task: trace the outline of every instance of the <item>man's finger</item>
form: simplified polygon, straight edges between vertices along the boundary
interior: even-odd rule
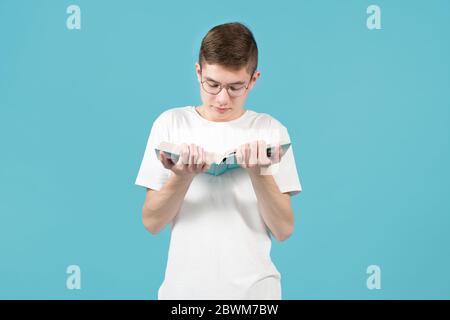
[[[266,166],[270,165],[271,161],[268,157],[267,154],[267,145],[265,141],[264,140],[260,140],[259,142],[258,140],[258,154],[259,164],[262,166]]]
[[[249,156],[248,161],[249,165],[253,165],[253,166],[258,164],[258,143],[259,142],[255,141],[249,144]]]
[[[198,161],[196,167],[197,170],[201,170],[202,166],[203,168],[204,163],[205,153],[203,149],[204,148],[198,147],[199,156],[198,157]]]
[[[180,156],[178,162],[179,163],[180,163],[184,166],[188,164],[189,150],[189,148],[187,144],[183,143],[181,146],[180,151]]]
[[[242,161],[241,157],[242,159],[240,148],[238,148],[235,153],[235,158],[236,164],[240,165]]]
[[[280,154],[281,150],[281,145],[277,144],[279,145],[276,145],[275,150],[275,154],[273,159],[274,163],[278,163],[280,161],[281,153]]]
[[[164,152],[162,151],[160,151],[160,160],[165,168],[167,168],[169,165],[168,160],[165,156]]]

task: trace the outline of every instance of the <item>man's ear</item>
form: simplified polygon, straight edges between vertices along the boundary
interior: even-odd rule
[[[199,64],[197,61],[195,64],[196,73],[198,80],[199,84],[201,81],[201,73],[200,69],[201,69]]]
[[[248,90],[251,90],[256,83],[256,80],[260,77],[261,73],[259,71],[255,71],[255,72],[250,82],[250,85]]]

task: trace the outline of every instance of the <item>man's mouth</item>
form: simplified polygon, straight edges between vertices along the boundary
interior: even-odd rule
[[[231,109],[229,108],[223,108],[215,107],[213,108],[217,110],[216,111],[220,113],[224,113],[228,111],[229,110]]]

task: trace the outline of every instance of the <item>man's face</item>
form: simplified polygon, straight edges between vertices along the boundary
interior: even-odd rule
[[[245,101],[250,91],[261,74],[257,70],[252,77],[247,71],[245,67],[237,71],[233,71],[216,64],[204,64],[202,68],[196,62],[196,69],[201,96],[203,104],[202,108],[208,120],[221,122],[224,121],[229,121],[237,118],[243,114]],[[242,95],[235,97],[231,96],[224,87],[217,95],[210,94],[203,89],[201,81],[207,81],[212,84],[220,84],[224,86],[228,84],[234,88],[245,86],[248,86],[248,89],[243,91]]]

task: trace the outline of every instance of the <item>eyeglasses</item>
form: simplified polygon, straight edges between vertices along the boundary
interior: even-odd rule
[[[253,73],[248,84],[248,85],[223,85],[219,83],[207,80],[203,81],[204,80],[201,81],[202,87],[206,92],[213,95],[217,95],[221,92],[223,88],[227,88],[226,89],[230,97],[238,97],[242,95],[248,88],[251,80],[253,76]],[[202,76],[201,74],[201,78],[202,80]]]

